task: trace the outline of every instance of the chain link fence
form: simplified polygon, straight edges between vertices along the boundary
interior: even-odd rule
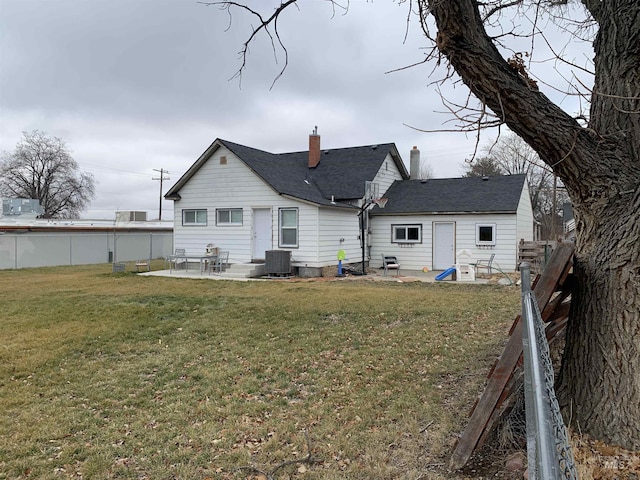
[[[554,372],[539,307],[531,288],[531,267],[527,262],[521,265],[522,289],[522,304],[523,340],[525,394],[528,467],[530,480],[539,480],[574,479],[578,478],[571,448],[554,390]]]

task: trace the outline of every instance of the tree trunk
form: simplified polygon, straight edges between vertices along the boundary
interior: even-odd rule
[[[562,368],[560,395],[567,415],[580,430],[603,440],[631,449],[640,449],[640,3],[636,0],[619,0],[615,2],[595,2],[585,0],[601,29],[594,44],[596,75],[589,128],[584,128],[541,93],[526,73],[504,60],[485,31],[475,0],[425,1],[438,26],[436,44],[470,90],[515,132],[529,144],[563,181],[573,202],[577,228],[575,272],[579,286],[574,298],[567,335],[566,353]]]
[[[592,181],[588,195],[575,203],[577,234],[574,272],[578,280],[578,290],[573,298],[565,352],[559,383],[559,393],[566,417],[572,420],[577,428],[600,439],[635,450],[640,449],[640,8],[636,0],[617,2],[604,2],[594,13],[599,24],[599,32],[594,43],[596,76],[591,106],[590,126],[595,135],[601,165],[605,170],[596,181]]]
[[[640,195],[636,195],[633,205],[622,201],[610,208],[597,223],[578,231],[574,272],[577,278],[577,290],[572,299],[572,306],[558,392],[566,419],[571,420],[577,431],[585,432],[599,439],[634,450],[640,449]],[[576,212],[578,218],[585,218],[585,213]]]

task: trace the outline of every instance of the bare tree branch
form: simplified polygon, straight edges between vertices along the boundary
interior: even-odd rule
[[[252,16],[258,19],[258,24],[252,28],[252,32],[244,43],[239,53],[241,64],[231,79],[237,78],[241,82],[242,75],[247,65],[247,56],[251,45],[262,31],[268,36],[274,56],[276,64],[278,63],[278,47],[284,54],[284,64],[273,80],[270,89],[273,89],[277,81],[285,72],[289,62],[289,52],[281,38],[278,27],[278,22],[281,14],[289,7],[293,5],[297,6],[298,0],[286,0],[281,2],[279,6],[275,8],[273,13],[267,17],[263,16],[259,11],[244,4],[234,1],[219,1],[209,2],[201,1],[197,3],[207,6],[217,6],[221,9],[226,11],[229,17],[229,24],[227,29],[231,28],[232,18],[231,9],[235,8],[248,13]],[[348,13],[350,0],[346,0],[346,3],[341,3],[336,0],[326,0],[331,4],[332,10],[332,19],[336,14],[337,10],[342,10],[343,14]]]
[[[503,5],[499,3],[493,7],[483,14],[483,22],[488,20],[492,16],[496,13],[504,9],[521,4],[524,0],[514,0]]]
[[[569,66],[580,70],[592,76],[596,73],[573,62],[566,60],[560,53],[556,52],[552,45],[542,31],[538,31],[537,34],[541,36],[544,41],[553,54],[555,60],[559,61]]]
[[[257,11],[241,3],[233,1],[207,2],[198,2],[206,6],[216,5],[223,10],[226,10],[230,18],[230,23],[232,18],[231,11],[232,8],[243,10],[258,18],[259,22],[257,26],[253,28],[252,32],[247,40],[243,43],[243,47],[239,53],[241,61],[241,66],[231,78],[236,78],[241,79],[242,74],[246,67],[247,63],[247,56],[250,46],[260,32],[265,32],[269,38],[271,43],[273,52],[277,63],[277,53],[276,40],[279,47],[283,50],[285,58],[284,65],[272,83],[271,89],[279,77],[280,78],[288,66],[288,52],[280,37],[277,26],[277,22],[280,15],[283,11],[292,5],[296,4],[298,0],[286,0],[277,7],[271,15],[266,19]],[[270,27],[273,23],[273,33],[271,32]]]

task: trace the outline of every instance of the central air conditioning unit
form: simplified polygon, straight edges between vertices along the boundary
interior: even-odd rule
[[[286,250],[270,250],[265,252],[265,273],[268,275],[289,275],[291,272],[291,252]]]

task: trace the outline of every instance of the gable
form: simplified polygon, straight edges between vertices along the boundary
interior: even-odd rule
[[[182,208],[188,208],[200,206],[204,203],[217,205],[242,204],[245,199],[261,199],[256,202],[261,203],[267,198],[274,199],[279,195],[271,187],[253,172],[232,152],[224,146],[219,146],[207,159],[190,177],[181,187],[180,191]]]
[[[225,140],[217,139],[211,145],[167,193],[164,198],[175,200],[180,199],[180,191],[209,158],[221,147],[226,148],[239,158],[256,175],[280,194],[321,205],[342,207],[346,206],[336,202],[359,199],[364,197],[365,182],[373,180],[389,157],[393,160],[402,177],[406,178],[408,174],[394,144],[322,150],[320,164],[312,169],[308,165],[308,151],[276,154],[233,143]]]

